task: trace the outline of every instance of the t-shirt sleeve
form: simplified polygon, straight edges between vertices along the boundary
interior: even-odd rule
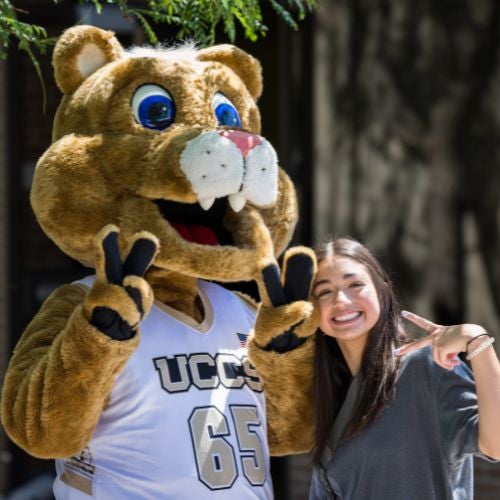
[[[476,390],[472,372],[464,362],[452,370],[442,370],[439,386],[437,403],[439,412],[440,426],[443,443],[451,463],[455,463],[461,460],[466,455],[474,455],[489,461],[496,462],[479,451],[478,439],[478,411]]]

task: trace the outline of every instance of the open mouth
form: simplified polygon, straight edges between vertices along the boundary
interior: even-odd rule
[[[332,319],[335,323],[340,325],[344,324],[348,324],[360,318],[362,314],[361,311],[353,311],[355,312],[346,313],[341,315],[337,315],[332,318]]]
[[[198,203],[189,204],[165,200],[154,200],[164,218],[179,234],[184,240],[194,243],[216,246],[217,245],[234,245],[233,239],[231,234],[223,225],[224,218],[228,207],[228,203],[227,198],[217,198],[209,210],[202,209]]]

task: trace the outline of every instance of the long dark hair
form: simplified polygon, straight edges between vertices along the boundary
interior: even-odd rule
[[[363,385],[352,416],[343,433],[340,442],[344,442],[360,433],[371,424],[393,397],[399,364],[392,352],[399,344],[399,319],[400,309],[389,277],[377,259],[364,245],[350,238],[339,238],[326,242],[315,250],[319,262],[332,257],[346,257],[365,266],[374,284],[380,304],[380,315],[368,338],[362,358],[360,371],[363,378]],[[313,451],[313,461],[319,464],[334,422],[345,398],[352,376],[335,338],[318,331],[316,337],[313,390],[316,421],[315,426],[315,443]]]

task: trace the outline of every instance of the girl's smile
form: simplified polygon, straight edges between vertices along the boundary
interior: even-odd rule
[[[353,312],[349,312],[337,315],[332,317],[331,319],[336,325],[346,327],[344,326],[349,326],[362,317],[362,311],[355,311]]]

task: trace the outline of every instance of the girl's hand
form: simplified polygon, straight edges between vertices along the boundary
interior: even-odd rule
[[[446,369],[452,369],[461,362],[457,359],[457,353],[467,351],[467,342],[479,335],[486,333],[483,327],[473,324],[465,324],[448,326],[438,325],[411,312],[403,311],[402,315],[406,319],[410,321],[425,331],[427,335],[422,338],[400,348],[395,351],[396,355],[401,356],[422,348],[428,345],[432,345],[432,351],[433,359],[437,364]]]

